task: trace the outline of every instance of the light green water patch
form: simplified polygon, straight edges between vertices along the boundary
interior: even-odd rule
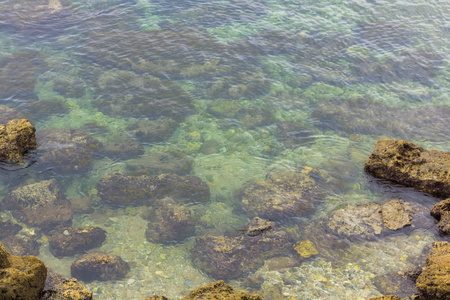
[[[252,24],[236,23],[230,24],[212,28],[206,28],[207,31],[214,36],[220,41],[225,42],[229,42],[238,40],[247,37],[257,35],[258,32],[257,25],[253,23]]]
[[[234,199],[237,191],[241,188],[244,183],[253,178],[264,178],[267,173],[267,166],[269,161],[260,157],[252,156],[244,152],[242,153],[234,153],[230,155],[219,154],[205,155],[198,155],[195,159],[192,173],[197,176],[198,176],[207,182],[211,190],[212,199]]]
[[[229,232],[231,228],[237,229],[244,228],[244,224],[248,222],[248,218],[243,215],[239,215],[233,212],[233,205],[223,202],[211,202],[202,209],[200,220],[202,227],[197,229],[197,235],[201,235],[202,233],[215,234],[222,234],[225,232]]]

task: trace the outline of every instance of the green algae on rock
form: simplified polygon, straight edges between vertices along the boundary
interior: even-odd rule
[[[2,275],[0,279],[0,294],[2,299],[39,299],[40,294],[44,288],[47,274],[47,270],[43,262],[35,256],[28,256],[20,257],[9,254],[0,242],[0,271]]]
[[[20,160],[25,154],[28,151],[36,148],[37,144],[35,134],[36,129],[28,120],[24,119],[10,120],[6,125],[0,124],[0,160],[5,161],[15,162],[19,162]]]
[[[83,253],[93,248],[100,247],[106,238],[106,232],[102,228],[94,226],[89,227],[65,228],[58,229],[55,234],[50,237],[49,242],[49,251],[56,257],[71,256],[77,253]]]
[[[438,197],[446,198],[450,196],[450,178],[447,176],[450,171],[450,153],[436,150],[427,150],[412,143],[401,140],[382,139],[377,142],[374,150],[371,155],[367,158],[364,168],[366,172],[378,178],[388,179],[407,186],[413,187]]]
[[[446,242],[434,242],[432,252],[427,257],[426,262],[426,266],[424,270],[417,279],[416,285],[421,299],[426,300],[445,300],[450,299],[450,288],[449,284],[450,280],[450,243]]]
[[[105,281],[122,279],[126,276],[130,269],[128,263],[122,260],[122,258],[116,255],[103,253],[97,252],[99,253],[90,253],[82,256],[71,264],[71,273],[73,277],[88,282],[95,280]]]

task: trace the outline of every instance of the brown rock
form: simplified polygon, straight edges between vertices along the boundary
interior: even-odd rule
[[[153,296],[145,298],[145,300],[168,300],[170,299],[166,297],[161,295],[153,295]]]
[[[250,295],[242,291],[235,293],[233,289],[230,285],[225,284],[225,282],[221,280],[202,287],[198,288],[190,292],[186,297],[182,298],[182,300],[198,300],[202,299],[217,300],[262,300],[260,296],[256,295]]]
[[[100,247],[106,238],[106,232],[102,228],[94,226],[89,227],[67,228],[60,229],[57,233],[52,236],[49,241],[49,249],[52,254],[56,257],[71,256],[77,253],[82,253],[93,248]]]
[[[406,202],[402,200],[392,200],[382,206],[381,215],[383,222],[384,226],[391,230],[397,230],[402,228],[406,226],[410,226],[411,224],[413,211],[413,207]]]
[[[19,256],[32,255],[37,256],[40,252],[40,245],[36,239],[36,237],[9,236],[9,237],[2,239],[5,248],[13,255]]]
[[[15,162],[19,161],[27,151],[31,150],[36,148],[37,144],[35,136],[35,128],[28,120],[24,119],[19,119],[10,121],[5,125],[0,124],[0,160]]]
[[[45,288],[43,295],[40,300],[92,300],[93,293],[82,284],[75,279],[67,279],[49,269],[46,281]]]
[[[450,197],[450,178],[448,175],[450,171],[450,153],[434,150],[427,150],[412,143],[401,140],[382,139],[377,142],[374,150],[365,163],[365,171],[376,177],[391,180],[426,192],[438,197]]]
[[[35,256],[28,256],[20,257],[9,254],[0,242],[0,293],[1,299],[39,299],[39,296],[44,287],[47,274],[47,270],[43,262]]]
[[[189,173],[193,164],[193,160],[181,152],[169,151],[164,152],[160,151],[156,151],[145,155],[140,158],[136,159],[131,159],[126,161],[127,168],[133,171],[143,169],[154,175],[158,175],[168,173],[180,175],[184,175]]]
[[[73,277],[88,282],[95,280],[107,281],[108,280],[117,280],[125,277],[130,269],[128,264],[120,257],[115,255],[103,253],[91,253],[84,255],[75,261],[71,266],[71,273]]]
[[[18,224],[14,223],[13,222],[8,220],[9,221],[0,221],[0,239],[3,239],[9,236],[11,236],[17,234],[22,228],[23,227]]]
[[[401,298],[397,296],[393,295],[387,295],[385,296],[373,298],[367,299],[370,300],[401,300]]]
[[[443,234],[450,234],[450,197],[449,199],[443,200],[438,203],[434,205],[430,212],[431,215],[438,220],[438,225],[439,231]]]
[[[446,300],[450,299],[450,243],[446,242],[434,242],[432,252],[427,257],[426,262],[426,266],[424,270],[417,279],[416,284],[417,289],[422,300]]]
[[[51,230],[58,226],[70,226],[73,214],[70,203],[67,199],[65,199],[59,184],[55,179],[51,179],[20,187],[10,192],[3,201],[6,208],[10,208],[14,216],[27,224],[31,226],[38,227],[45,230]]]

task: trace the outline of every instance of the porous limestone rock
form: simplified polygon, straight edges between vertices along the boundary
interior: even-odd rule
[[[28,120],[24,119],[17,119],[9,121],[6,125],[0,124],[0,160],[6,161],[17,162],[22,158],[24,154],[28,151],[36,148],[37,144],[35,134],[36,129]]]

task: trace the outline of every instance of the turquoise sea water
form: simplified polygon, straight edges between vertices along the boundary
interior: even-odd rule
[[[430,207],[438,200],[422,193],[375,180],[363,172],[363,164],[379,138],[406,139],[428,149],[450,151],[450,60],[450,3],[446,1],[390,1],[234,0],[212,1],[195,0],[81,1],[40,1],[30,4],[25,1],[0,0],[0,104],[17,111],[12,115],[28,118],[37,129],[39,149],[19,166],[2,165],[0,176],[1,199],[16,187],[54,178],[63,186],[65,196],[75,209],[72,227],[98,225],[107,231],[107,239],[99,250],[120,255],[132,268],[124,280],[85,283],[97,299],[143,299],[157,292],[177,300],[190,290],[216,280],[192,264],[191,253],[196,236],[240,231],[253,215],[242,209],[241,195],[247,181],[268,179],[273,171],[320,169],[326,196],[312,215],[277,220],[278,225],[293,235],[292,246],[305,239],[302,235],[309,224],[326,220],[338,209],[350,204],[373,202],[384,203],[385,199],[398,198]],[[235,288],[261,294],[264,299],[365,299],[383,294],[376,280],[412,267],[426,245],[440,238],[434,225],[413,228],[373,240],[350,240],[348,248],[333,255],[323,255],[320,242],[315,245],[319,254],[293,264],[277,258],[268,259],[264,266],[230,282]],[[116,170],[143,172],[147,174],[178,173],[196,175],[207,183],[211,191],[211,201],[187,206],[196,218],[196,235],[178,243],[167,245],[148,241],[145,236],[148,220],[142,217],[147,208],[138,205],[115,207],[101,201],[96,187],[102,175]],[[70,277],[70,266],[80,255],[58,259],[49,252],[48,233],[19,222],[10,211],[3,209],[0,213],[1,220],[12,220],[24,227],[16,236],[39,241],[39,257],[63,276]],[[68,133],[96,139],[102,146],[102,150],[77,142],[62,142]],[[68,147],[69,160],[48,153]],[[79,203],[88,203],[88,209],[81,209]]]

